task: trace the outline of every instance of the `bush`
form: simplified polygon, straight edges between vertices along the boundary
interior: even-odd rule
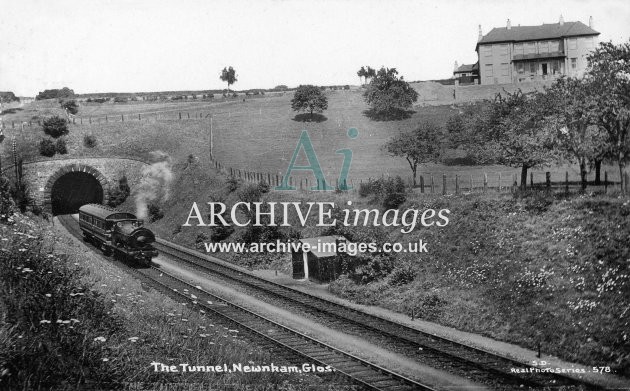
[[[129,100],[125,97],[116,97],[115,99],[114,97],[114,102],[117,103],[125,103]]]
[[[359,187],[359,195],[362,197],[366,197],[370,195],[374,195],[376,201],[382,202],[382,206],[388,209],[396,209],[406,201],[406,190],[404,182],[400,176],[396,176],[395,178],[381,178],[377,180],[371,180],[366,183],[361,183]]]
[[[97,141],[95,136],[87,134],[86,134],[83,139],[83,145],[88,148],[93,148],[97,145]]]
[[[61,107],[69,112],[69,113],[74,115],[78,113],[78,106],[76,101],[74,100],[61,100]]]
[[[43,139],[41,140],[39,150],[40,148],[40,154],[47,157],[51,157],[55,155],[56,151],[55,143],[50,139]]]
[[[67,147],[66,140],[62,138],[60,138],[56,141],[55,148],[57,153],[62,154],[67,154],[68,152]]]
[[[214,242],[219,242],[226,239],[234,232],[234,228],[232,226],[228,225],[222,225],[222,224],[215,227],[211,230],[211,232],[210,239]]]
[[[396,286],[401,285],[405,285],[411,282],[415,279],[416,275],[416,271],[410,263],[405,263],[405,264],[397,266],[394,268],[388,278],[389,285]]]
[[[238,179],[235,177],[231,175],[232,176],[228,176],[228,178],[226,180],[227,189],[229,193],[236,191],[238,188]]]
[[[118,187],[110,190],[110,195],[108,203],[109,206],[115,207],[121,204],[126,200],[130,193],[130,188],[126,176],[123,175],[119,180]]]
[[[69,133],[67,126],[67,120],[58,116],[54,116],[49,118],[48,118],[43,121],[43,131],[47,134],[54,138],[60,137]]]
[[[249,184],[243,188],[238,191],[238,197],[241,201],[250,203],[255,202],[259,202],[262,196],[262,193],[260,189],[259,185]]]
[[[148,205],[148,212],[149,222],[154,222],[164,217],[164,213],[160,207],[156,204],[152,204],[154,203]]]
[[[258,188],[261,194],[264,194],[269,192],[270,191],[270,187],[268,183],[264,181],[261,180],[258,184]]]

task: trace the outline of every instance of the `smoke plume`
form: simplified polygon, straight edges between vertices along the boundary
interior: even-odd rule
[[[167,153],[160,151],[154,151],[150,153],[150,157],[152,164],[143,168],[140,183],[135,192],[136,214],[139,219],[145,219],[148,215],[148,204],[154,201],[167,201],[170,195],[170,185],[173,178],[173,174],[171,170],[171,158]]]

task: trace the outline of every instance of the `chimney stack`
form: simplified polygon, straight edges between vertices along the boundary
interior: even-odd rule
[[[507,30],[510,30],[511,28],[511,23],[510,19],[507,19]]]
[[[559,20],[559,25],[562,26],[564,25],[564,19],[561,13]]]
[[[481,25],[479,25],[478,30],[478,41],[481,41],[483,37]]]
[[[456,60],[454,63],[454,71],[458,71],[457,70],[459,66],[458,67],[458,63]]]
[[[594,28],[594,26],[593,17],[591,16],[589,16],[589,26],[590,28]]]

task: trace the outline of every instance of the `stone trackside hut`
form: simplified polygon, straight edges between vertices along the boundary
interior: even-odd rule
[[[309,251],[292,251],[293,279],[304,279],[319,283],[326,283],[334,280],[341,274],[341,264],[338,249],[339,243],[347,241],[343,236],[323,236],[310,238],[298,239],[298,243],[307,244],[311,247]]]

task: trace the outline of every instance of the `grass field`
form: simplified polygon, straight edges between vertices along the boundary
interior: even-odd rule
[[[430,121],[444,124],[447,118],[457,112],[456,107],[445,105],[437,106],[423,105],[442,98],[443,92],[432,85],[420,91],[424,101],[420,101],[411,117],[401,121],[373,121],[362,113],[367,109],[360,90],[326,91],[330,108],[323,113],[325,120],[321,122],[301,122],[294,120],[296,113],[290,109],[291,93],[267,95],[263,97],[231,100],[162,102],[136,102],[125,104],[86,104],[82,106],[67,138],[70,156],[128,156],[144,158],[149,151],[159,149],[167,152],[177,159],[186,159],[191,153],[205,163],[209,163],[210,151],[210,128],[212,128],[215,159],[225,166],[237,169],[281,175],[285,173],[302,130],[307,130],[327,180],[334,184],[342,166],[343,156],[334,151],[349,148],[354,153],[348,179],[353,183],[370,178],[399,175],[409,181],[411,172],[405,159],[388,156],[381,148],[388,139],[399,132],[413,129],[419,122]],[[486,172],[491,186],[495,186],[501,173],[503,185],[508,185],[518,169],[502,166],[470,166],[435,164],[426,164],[419,169],[419,175],[434,175],[437,183],[443,174],[447,175],[449,188],[453,187],[456,173],[464,187],[469,186],[471,174],[478,185]],[[18,127],[6,130],[7,137],[17,134],[19,147],[26,160],[39,158],[38,145],[43,136],[39,126],[35,124],[21,132]],[[5,124],[62,113],[54,101],[33,103],[14,113],[5,115]],[[552,181],[563,182],[567,170],[572,181],[579,180],[579,171],[575,165],[563,165],[533,171],[536,183],[544,181],[544,171],[552,171]],[[94,135],[98,141],[97,149],[88,149],[83,146],[84,134]],[[5,141],[0,147],[3,164],[7,164],[9,143]],[[347,136],[348,128],[356,128],[360,134],[355,140]],[[607,167],[610,181],[619,177],[616,169]],[[464,151],[449,151],[449,157],[463,157]],[[297,163],[305,163],[303,151]],[[302,176],[299,171],[291,174],[296,177]]]

